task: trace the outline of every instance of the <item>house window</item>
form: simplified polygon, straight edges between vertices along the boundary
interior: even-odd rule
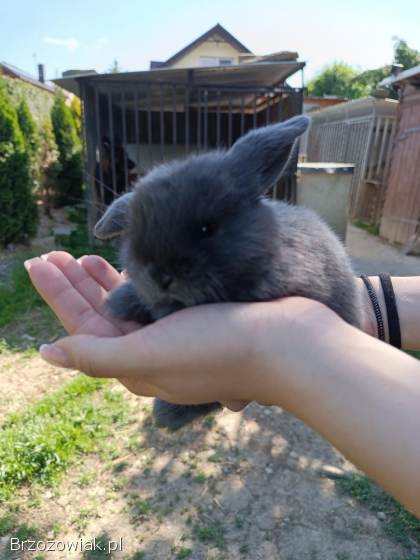
[[[199,65],[202,66],[223,66],[230,65],[234,64],[234,59],[231,57],[217,57],[205,56],[201,56],[199,60]]]
[[[219,58],[219,65],[224,66],[228,65],[232,65],[233,63],[233,58]]]

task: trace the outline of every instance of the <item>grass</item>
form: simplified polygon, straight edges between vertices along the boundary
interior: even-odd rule
[[[10,278],[6,285],[0,285],[0,328],[17,321],[22,314],[34,308],[45,308],[45,312],[54,315],[49,311],[41,298],[31,284],[29,277],[23,265],[23,261],[35,255],[28,248],[28,251],[15,258],[15,263],[11,266]],[[68,208],[67,213],[68,220],[76,225],[76,229],[69,235],[55,237],[57,248],[61,248],[69,252],[76,258],[94,252],[102,256],[112,264],[116,265],[118,260],[116,247],[112,244],[98,242],[93,251],[89,246],[89,241],[86,217],[86,210],[82,207]]]
[[[90,519],[96,516],[96,512],[94,508],[89,507],[85,508],[82,508],[75,518],[71,522],[72,524],[78,532],[80,537],[86,529],[89,523]]]
[[[66,384],[57,391],[30,406],[23,412],[11,415],[7,418],[0,435],[0,500],[7,499],[23,486],[37,483],[44,484],[53,484],[66,469],[80,455],[94,451],[99,441],[106,437],[114,425],[125,421],[128,409],[122,394],[113,392],[107,382],[89,378],[81,375]]]
[[[9,285],[0,286],[0,328],[17,320],[19,316],[28,310],[37,307],[41,307],[44,305],[42,300],[33,287],[30,281],[27,273],[23,266],[23,263],[17,263],[12,267]]]
[[[368,479],[362,475],[356,474],[351,476],[338,479],[336,482],[337,487],[340,491],[349,495],[372,511],[386,513],[386,518],[383,525],[385,533],[391,537],[396,541],[413,549],[413,544],[420,549],[420,520],[406,510],[396,501]]]
[[[13,537],[18,538],[21,540],[36,539],[40,537],[39,531],[36,527],[29,525],[25,523],[20,523],[15,515],[7,514],[0,517],[0,537],[2,537],[13,534]]]
[[[206,525],[197,523],[193,527],[193,533],[195,537],[202,542],[215,546],[218,548],[223,548],[225,544],[224,532],[224,528],[220,522],[215,521],[210,523]]]
[[[82,473],[78,481],[78,486],[81,488],[85,488],[90,486],[96,480],[97,476],[97,475],[96,471],[92,471],[88,472]]]
[[[193,550],[190,548],[184,547],[180,547],[175,550],[175,559],[178,560],[184,560],[191,557]]]
[[[372,235],[379,235],[379,226],[377,225],[370,224],[360,219],[357,219],[353,221],[353,225],[357,227],[366,231]]]
[[[223,461],[223,456],[217,451],[213,453],[208,457],[208,461],[211,462],[215,463],[219,463]]]
[[[196,474],[193,478],[194,482],[200,483],[202,484],[206,482],[208,477],[207,477],[205,473],[201,471],[200,471],[196,473]]]
[[[133,524],[137,524],[147,518],[153,513],[153,509],[150,500],[146,499],[142,499],[135,496],[129,500],[130,512],[130,522]]]
[[[95,541],[96,547],[91,550],[85,550],[82,555],[83,560],[92,560],[111,559],[115,556],[112,550],[109,552],[109,543],[113,540],[111,536],[106,532],[104,532],[100,535],[95,537]]]
[[[140,550],[138,551],[137,551],[133,554],[130,556],[128,560],[144,560],[146,557],[144,552]]]

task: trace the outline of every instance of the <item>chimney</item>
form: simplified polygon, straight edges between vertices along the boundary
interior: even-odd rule
[[[45,72],[44,65],[42,64],[38,64],[38,76],[39,82],[44,83],[45,83]]]

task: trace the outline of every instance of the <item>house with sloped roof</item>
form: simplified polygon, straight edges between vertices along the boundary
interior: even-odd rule
[[[283,51],[261,56],[255,55],[241,42],[222,26],[218,22],[216,25],[164,61],[150,61],[150,69],[165,68],[181,68],[208,67],[237,65],[244,63],[254,63],[258,61],[274,62],[284,60],[296,60],[298,56],[296,52]]]
[[[193,41],[171,56],[165,62],[151,61],[150,65],[150,69],[163,68],[184,68],[202,66],[219,66],[237,64],[244,58],[249,56],[253,56],[250,50],[238,40],[222,26],[218,23],[213,27]]]

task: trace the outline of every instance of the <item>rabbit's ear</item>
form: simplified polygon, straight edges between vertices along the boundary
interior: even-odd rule
[[[278,179],[285,169],[297,138],[302,135],[309,126],[310,120],[307,116],[301,115],[283,122],[271,125],[251,131],[237,141],[227,153],[227,162],[231,173],[239,188],[249,190],[251,196],[257,196],[262,194],[270,188]]]
[[[127,193],[114,201],[94,227],[94,235],[99,239],[103,239],[103,240],[112,238],[122,234],[126,230],[128,223],[128,215],[129,207],[133,194],[134,193]]]

